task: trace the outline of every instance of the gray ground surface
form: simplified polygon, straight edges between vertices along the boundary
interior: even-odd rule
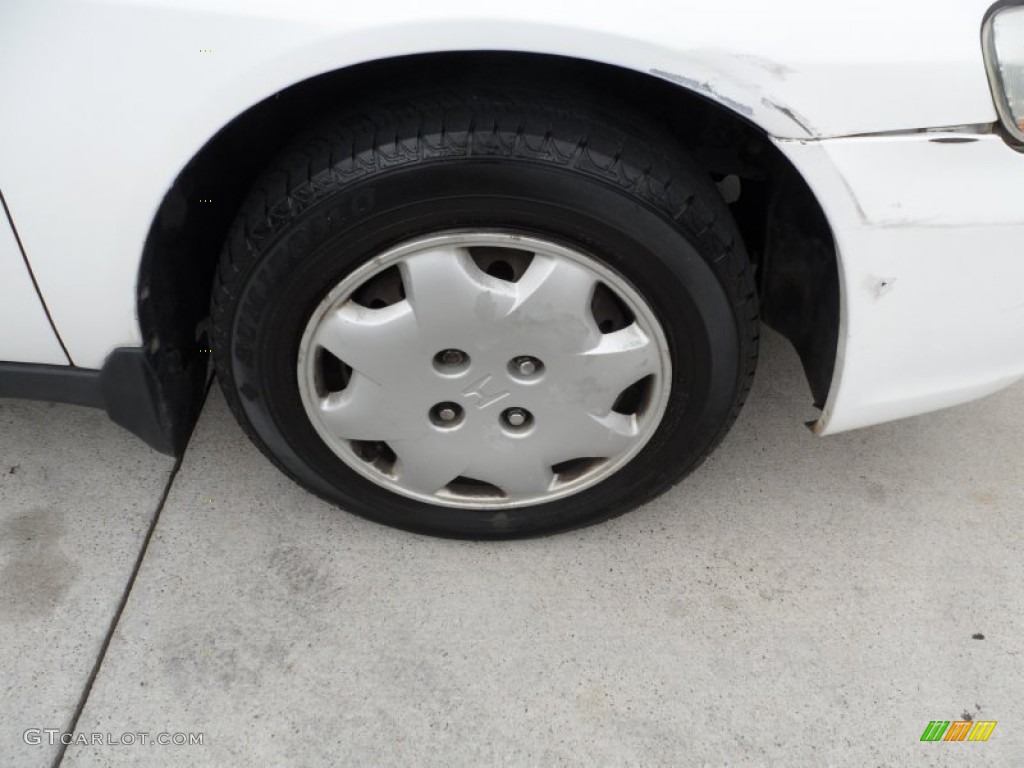
[[[1020,765],[1024,754],[1024,628],[1021,528],[1024,500],[1024,386],[945,412],[825,439],[813,438],[801,422],[812,416],[794,354],[770,335],[753,395],[735,429],[715,456],[683,485],[631,515],[582,531],[534,541],[484,544],[435,540],[390,530],[337,511],[296,487],[246,442],[216,390],[209,399],[75,730],[79,732],[203,732],[203,746],[70,746],[64,766],[507,765],[909,766]],[[47,765],[53,751],[19,743],[24,727],[68,722],[123,588],[170,464],[78,408],[0,403],[0,456],[19,455],[21,479],[0,478],[5,531],[61,510],[63,536],[43,519],[32,542],[4,533],[3,572],[32,552],[78,563],[62,591],[27,617],[3,618],[4,679],[2,765]],[[927,722],[966,715],[999,723],[988,743],[920,743]]]
[[[113,424],[99,410],[61,405],[0,400],[0,743],[0,767],[48,765],[58,753],[56,745],[26,746],[22,733],[29,728],[67,728],[99,656],[174,463],[171,458],[157,454]]]

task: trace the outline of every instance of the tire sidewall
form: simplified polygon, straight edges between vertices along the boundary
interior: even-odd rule
[[[668,215],[604,180],[539,163],[493,159],[449,160],[384,171],[344,186],[278,222],[258,246],[261,253],[244,277],[231,325],[230,367],[244,415],[267,448],[297,480],[350,511],[402,528],[448,536],[487,537],[554,531],[613,516],[660,492],[694,466],[712,446],[732,412],[739,383],[740,346],[736,310],[713,269]],[[497,510],[451,508],[409,499],[378,486],[347,466],[318,436],[301,403],[296,374],[299,343],[309,317],[326,294],[357,267],[399,243],[420,236],[461,229],[516,231],[563,244],[592,256],[625,278],[648,303],[665,332],[674,373],[666,412],[652,437],[632,462],[599,484],[551,502]]]

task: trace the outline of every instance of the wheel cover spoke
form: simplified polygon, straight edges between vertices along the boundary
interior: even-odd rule
[[[411,241],[370,261],[336,286],[313,312],[301,341],[297,373],[302,404],[321,438],[345,464],[379,485],[420,501],[457,507],[498,509],[552,500],[594,485],[629,462],[651,438],[665,410],[672,373],[664,333],[650,308],[623,278],[590,256],[536,238],[496,232],[457,232]],[[371,309],[355,301],[356,290],[390,267],[397,267],[403,293],[395,280],[388,283],[390,304]],[[626,313],[617,331],[599,325],[593,310],[597,287],[621,301]],[[500,271],[490,275],[477,263],[475,248],[485,248],[492,263],[496,249],[507,248],[519,261],[517,280]],[[330,374],[322,367],[331,355],[343,368]],[[360,451],[361,443],[385,444],[389,450]],[[644,389],[628,389],[643,379]]]
[[[383,384],[401,380],[413,360],[422,355],[420,344],[420,332],[416,315],[408,301],[380,309],[371,309],[349,302],[326,315],[314,336],[314,343],[330,351],[333,355],[376,383]]]
[[[448,435],[434,433],[415,440],[400,440],[389,443],[398,457],[396,469],[397,480],[407,487],[423,493],[434,494],[465,473],[472,458],[471,446],[467,447],[463,441],[455,445],[445,439]]]
[[[413,409],[412,404],[397,391],[380,384],[356,371],[344,391],[322,397],[319,402],[321,418],[333,433],[346,440],[383,441],[414,438],[425,433],[430,425],[422,412]]]
[[[401,263],[400,267],[408,298],[420,327],[421,341],[450,338],[452,334],[464,339],[468,332],[483,325],[488,326],[507,312],[515,299],[510,284],[487,275],[476,266],[467,248],[455,247],[442,247],[423,252]]]
[[[588,309],[598,280],[593,272],[574,262],[536,253],[530,266],[516,285],[516,299],[505,321],[514,324],[522,333],[544,335],[557,328],[560,344],[565,351],[581,349],[596,341],[600,333]]]
[[[634,416],[611,412],[600,415],[577,409],[560,409],[545,418],[546,436],[545,454],[552,465],[576,458],[610,458],[628,449],[638,435],[639,429]]]
[[[554,472],[542,456],[525,450],[512,450],[504,452],[494,461],[479,461],[469,467],[467,473],[476,478],[490,483],[509,495],[526,494],[541,494],[550,489],[554,481]]]
[[[659,351],[649,337],[635,323],[625,328],[602,336],[599,343],[582,354],[572,358],[573,377],[580,383],[580,395],[585,407],[599,413],[610,411],[616,399],[626,388],[648,376],[656,374],[660,368]]]

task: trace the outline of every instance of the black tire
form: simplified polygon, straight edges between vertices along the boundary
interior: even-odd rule
[[[715,448],[735,419],[752,382],[758,347],[758,311],[751,269],[732,218],[709,178],[661,127],[632,116],[628,121],[578,94],[523,92],[514,88],[478,87],[460,92],[421,90],[335,117],[295,140],[259,181],[231,229],[218,269],[211,309],[215,368],[227,401],[243,429],[270,460],[306,488],[352,512],[400,528],[450,537],[507,538],[567,529],[616,516],[663,491],[691,471]],[[626,277],[651,306],[666,332],[674,373],[669,403],[659,428],[640,453],[616,474],[574,495],[532,506],[494,511],[439,506],[393,494],[350,469],[319,439],[300,402],[294,363],[305,323],[325,294],[357,266],[397,243],[419,235],[465,227],[497,227],[541,235],[583,249]]]

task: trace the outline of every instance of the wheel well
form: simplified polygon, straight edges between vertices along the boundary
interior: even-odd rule
[[[544,55],[496,52],[465,52],[411,56],[369,63],[309,79],[273,95],[238,116],[215,135],[186,165],[164,198],[153,221],[142,256],[138,285],[138,312],[146,353],[160,380],[177,392],[196,392],[197,386],[182,386],[183,379],[205,376],[204,349],[209,346],[206,325],[213,275],[227,230],[258,174],[293,135],[321,115],[389,90],[393,83],[414,84],[420,78],[457,80],[461,73],[517,79],[525,83],[559,81],[599,92],[666,125],[695,156],[724,192],[756,269],[764,320],[789,338],[800,354],[816,405],[823,405],[831,381],[839,323],[839,283],[834,242],[824,214],[804,180],[759,128],[716,102],[654,76],[588,61]],[[174,407],[194,413],[194,403],[181,402]]]

